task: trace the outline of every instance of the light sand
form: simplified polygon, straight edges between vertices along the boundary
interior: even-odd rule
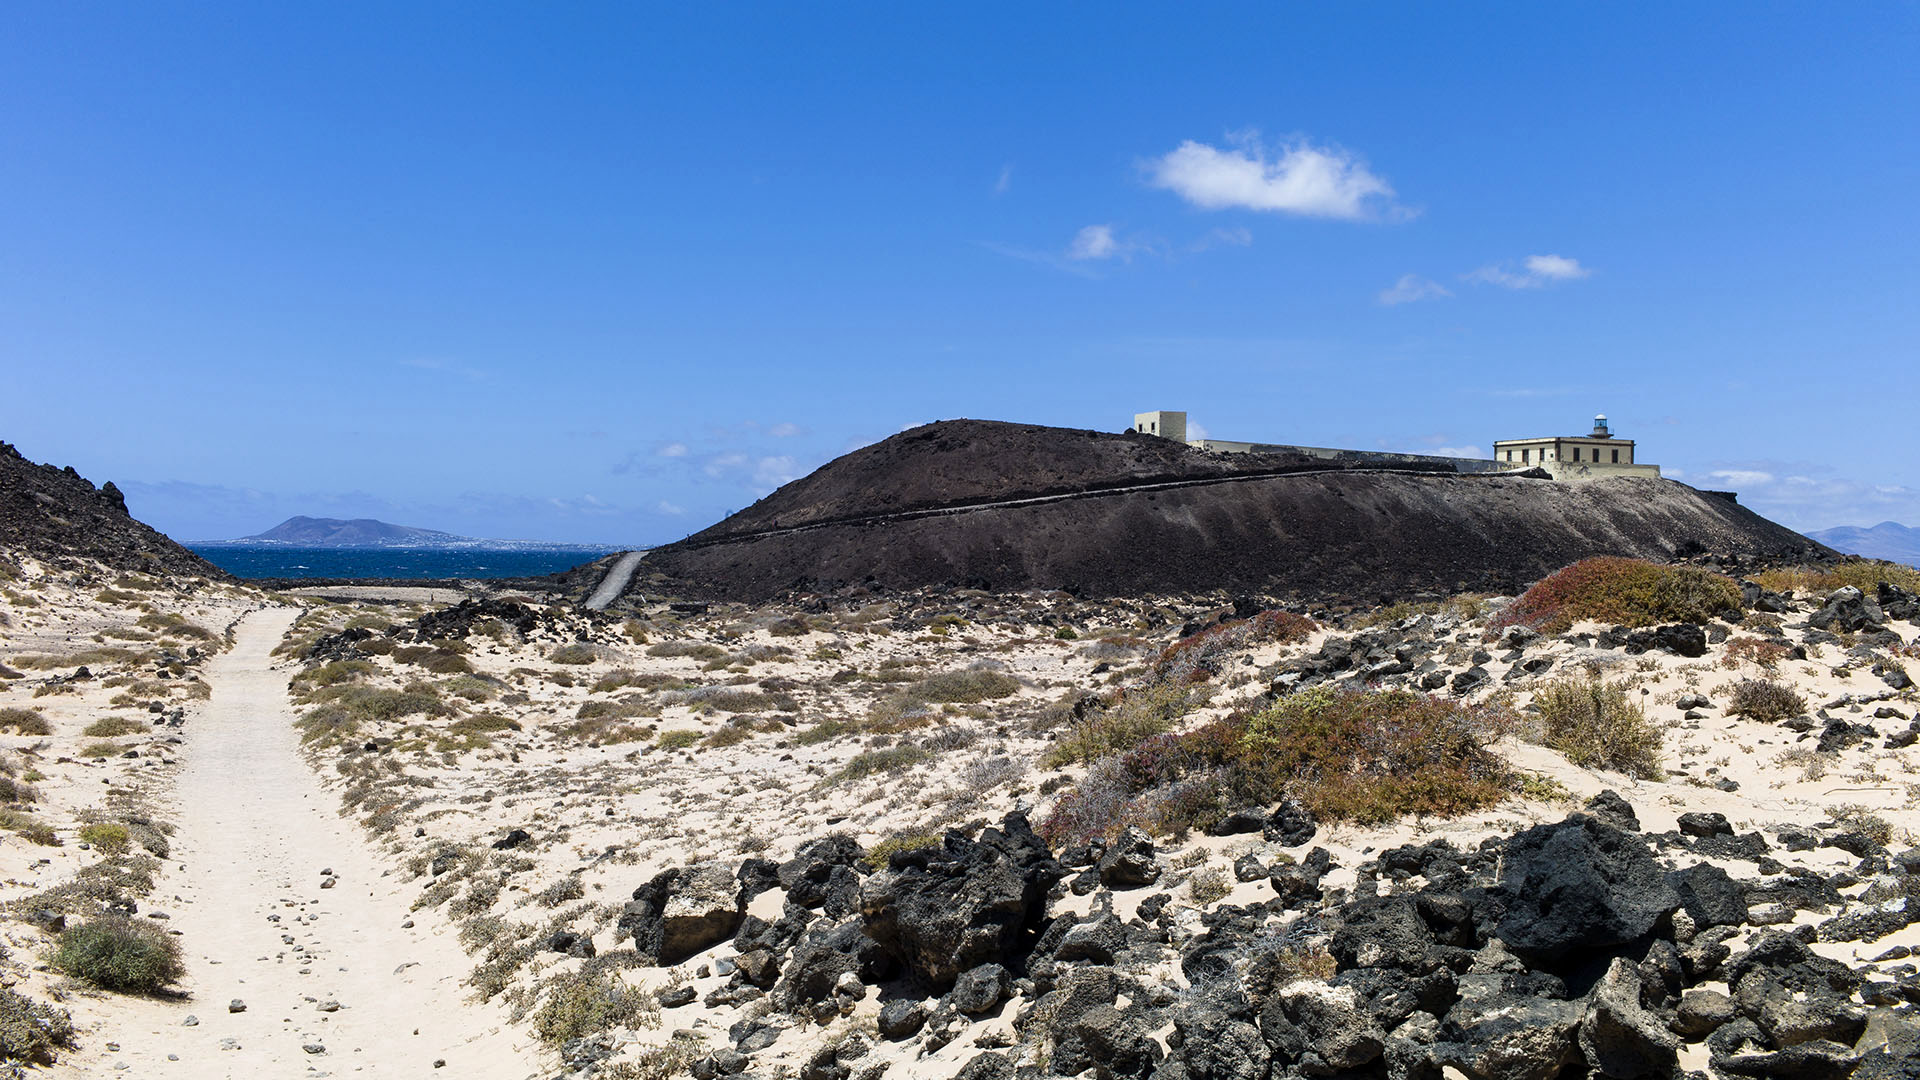
[[[93,1039],[63,1060],[59,1069],[94,1076],[117,1068],[142,1077],[259,1077],[356,1071],[375,1075],[426,1076],[444,1059],[448,1076],[520,1078],[537,1072],[532,1052],[495,1009],[471,1003],[460,980],[472,965],[440,918],[422,912],[406,930],[413,893],[362,841],[360,830],[337,815],[337,797],[325,791],[300,755],[285,692],[287,674],[269,657],[296,613],[268,608],[240,623],[235,647],[207,666],[214,695],[188,732],[177,790],[175,864],[153,899],[167,911],[187,950],[186,1001],[109,997],[97,1013],[116,1042]],[[244,1000],[246,1012],[229,1013],[231,999]],[[323,871],[331,871],[338,884],[322,889]]]

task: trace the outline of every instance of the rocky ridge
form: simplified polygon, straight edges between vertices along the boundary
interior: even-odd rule
[[[27,461],[12,445],[0,441],[0,550],[47,560],[93,560],[116,569],[199,577],[220,581],[229,580],[226,573],[129,514],[120,490],[110,481],[96,488],[70,466],[63,469]]]

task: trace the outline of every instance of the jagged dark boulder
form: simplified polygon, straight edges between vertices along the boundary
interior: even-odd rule
[[[1808,618],[1807,627],[1834,632],[1856,632],[1884,627],[1885,615],[1875,599],[1867,596],[1857,587],[1844,586],[1835,590],[1826,597],[1822,607]]]
[[[1589,994],[1586,1014],[1579,1029],[1578,1042],[1583,1057],[1596,1075],[1614,1080],[1664,1080],[1677,1075],[1680,1042],[1657,1016],[1641,1005],[1642,981],[1630,961],[1617,958]]]
[[[1289,798],[1281,802],[1268,814],[1262,831],[1263,839],[1289,847],[1297,847],[1308,843],[1317,835],[1318,827],[1311,814],[1295,800]]]
[[[940,846],[895,853],[889,867],[866,881],[860,905],[866,933],[913,972],[937,987],[949,987],[962,972],[989,962],[1014,967],[1043,916],[1045,894],[1063,873],[1040,838],[1033,833],[1023,815],[1009,814],[999,829],[985,829],[976,841],[950,830]]]
[[[1130,888],[1151,885],[1160,878],[1161,870],[1155,859],[1155,848],[1150,836],[1136,827],[1128,827],[1109,846],[1097,865],[1101,883],[1111,887]]]
[[[672,964],[734,935],[742,920],[744,906],[733,870],[716,863],[701,866],[666,870],[635,890],[617,923],[619,937],[632,936],[636,951],[662,965]]]
[[[1381,1058],[1386,1034],[1374,1018],[1360,1007],[1360,998],[1350,986],[1336,986],[1311,979],[1299,979],[1276,990],[1260,1013],[1260,1030],[1272,1052],[1273,1059],[1306,1075],[1336,1075],[1365,1067]]]
[[[1514,951],[1548,964],[1589,952],[1623,945],[1646,937],[1681,904],[1644,840],[1585,815],[1576,815],[1560,823],[1529,828],[1505,842],[1499,886],[1507,908],[1494,933]]]

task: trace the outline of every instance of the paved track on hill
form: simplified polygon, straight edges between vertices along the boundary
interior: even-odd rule
[[[646,552],[642,551],[625,552],[617,559],[599,585],[585,602],[584,606],[590,610],[603,610],[624,593]]]
[[[533,1052],[495,1008],[474,1004],[461,980],[472,964],[438,914],[408,910],[419,884],[396,872],[366,842],[358,825],[336,813],[339,802],[302,757],[286,687],[290,670],[271,656],[297,612],[283,608],[256,611],[238,623],[234,648],[208,662],[209,702],[187,726],[176,795],[174,862],[144,910],[165,910],[185,952],[187,1001],[123,998],[110,1001],[104,1039],[93,1039],[72,1061],[83,1074],[173,1078],[335,1076],[354,1073],[401,1077],[523,1078],[538,1071]],[[245,1002],[245,1012],[228,1011],[234,999]]]

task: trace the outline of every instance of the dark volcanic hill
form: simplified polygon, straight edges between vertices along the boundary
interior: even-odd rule
[[[706,531],[649,553],[646,566],[689,593],[753,600],[796,589],[823,590],[863,583],[895,588],[948,584],[997,589],[1065,588],[1091,596],[1232,589],[1314,601],[1380,601],[1422,592],[1512,591],[1574,560],[1602,553],[1666,560],[1701,553],[1773,560],[1828,552],[1819,545],[1724,498],[1671,481],[1630,478],[1563,484],[1534,475],[1464,474],[1328,466],[1310,459],[1206,454],[1154,437],[954,420],[918,428],[842,457]]]
[[[353,547],[429,547],[445,545],[469,545],[475,542],[468,538],[449,533],[391,524],[373,519],[341,519],[295,516],[264,532],[245,538],[243,542],[284,544],[291,546],[326,548]]]
[[[12,445],[0,441],[0,549],[46,559],[74,556],[94,559],[119,569],[202,576],[218,580],[228,580],[227,574],[159,532],[131,517],[118,488],[110,481],[97,489],[70,467],[63,469],[26,461]]]

